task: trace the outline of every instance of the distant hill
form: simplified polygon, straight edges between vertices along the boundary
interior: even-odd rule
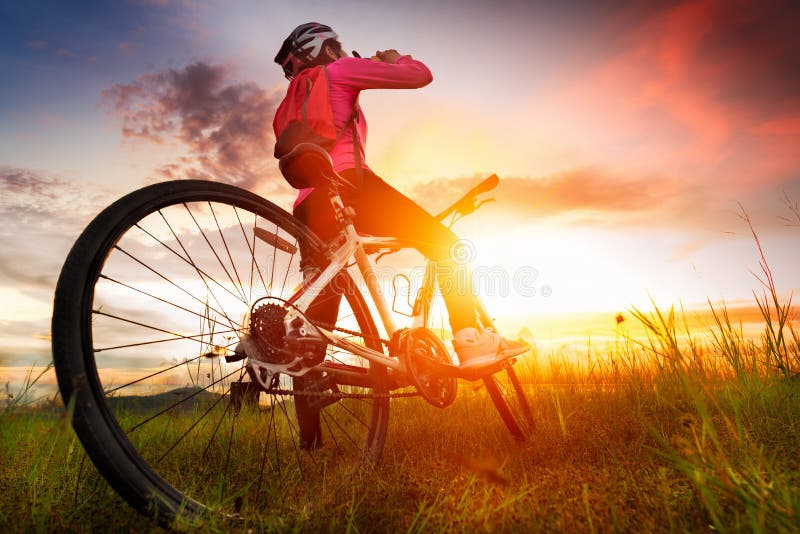
[[[143,396],[113,396],[107,397],[107,403],[112,410],[121,409],[138,412],[153,413],[166,408],[182,400],[185,400],[171,409],[176,412],[190,412],[199,407],[206,408],[220,398],[221,394],[209,392],[198,387],[182,387],[158,394]]]

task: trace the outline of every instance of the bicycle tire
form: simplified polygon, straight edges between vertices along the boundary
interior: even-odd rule
[[[384,445],[388,422],[389,403],[387,369],[329,351],[325,359],[359,370],[363,386],[336,391],[333,385],[312,393],[329,404],[319,408],[338,452],[349,452],[348,462],[337,461],[345,454],[325,455],[325,447],[309,451],[298,448],[291,402],[270,393],[267,405],[244,415],[230,409],[230,386],[224,391],[226,377],[245,376],[241,366],[231,374],[221,359],[244,329],[228,312],[248,308],[259,294],[255,270],[266,294],[277,293],[276,270],[286,261],[281,293],[284,297],[289,276],[302,280],[302,273],[293,271],[294,253],[288,259],[273,247],[269,288],[259,265],[262,244],[246,233],[264,221],[287,241],[302,242],[313,252],[324,246],[316,236],[288,213],[261,197],[231,185],[207,181],[189,180],[158,183],[127,194],[96,216],[74,244],[62,268],[55,293],[52,326],[52,348],[59,389],[79,439],[101,474],[133,508],[164,523],[202,518],[211,510],[227,516],[239,514],[243,504],[260,506],[262,496],[277,508],[286,502],[279,485],[292,483],[293,492],[313,484],[302,470],[317,469],[329,473],[337,465],[349,471],[350,461],[379,460]],[[181,398],[163,413],[164,404],[147,407],[169,393],[119,396],[122,388],[156,391],[155,379],[143,370],[159,356],[164,345],[200,347],[198,357],[172,367],[162,363],[158,380],[171,380],[174,369],[191,374],[197,360],[197,386],[185,392],[170,391]],[[345,310],[339,318],[362,333],[354,340],[379,351],[382,347],[375,323],[364,300],[351,278],[345,274],[341,278]],[[169,449],[133,432],[161,417],[160,433],[172,436]],[[139,329],[176,334],[170,340],[152,339],[134,343],[115,342],[120,334],[141,336]],[[115,388],[115,364],[140,365],[123,371],[141,374],[140,379]],[[174,281],[139,259],[144,254],[154,263],[163,259],[175,273]],[[190,336],[178,328],[189,320],[200,316],[200,334]],[[217,327],[230,325],[227,348],[214,342]],[[228,276],[211,276],[216,264],[202,245],[201,235]],[[262,462],[257,475],[240,456],[245,450]],[[199,314],[194,290],[206,286],[205,309]],[[373,394],[356,405],[343,395],[359,391]],[[211,385],[207,389],[200,368],[210,360]],[[296,467],[278,454],[285,446],[289,453],[293,444]],[[249,292],[245,289],[239,269],[249,266]],[[212,432],[209,440],[186,439],[189,433]],[[257,458],[250,448],[268,432]],[[196,220],[202,215],[209,226],[207,235]],[[205,475],[186,480],[185,473],[199,470]],[[240,489],[225,488],[249,475]],[[113,275],[126,272],[130,279],[121,283]],[[336,417],[348,418],[344,410],[353,410],[352,420],[337,421]],[[176,279],[193,298],[180,293]],[[139,409],[146,410],[150,418],[141,419]],[[126,350],[136,352],[133,360],[124,355]],[[131,314],[117,324],[120,312]],[[241,213],[254,221],[242,223]],[[233,243],[241,228],[242,240]],[[139,419],[132,428],[128,418]],[[200,232],[192,232],[192,219]],[[350,437],[354,444],[338,442]],[[205,447],[201,457],[194,453]],[[145,309],[133,309],[140,302]],[[236,295],[242,302],[234,306]]]
[[[484,378],[483,380],[490,397],[498,413],[512,436],[519,442],[524,442],[529,436],[535,427],[535,422],[526,393],[513,367],[513,363],[508,363],[504,369],[493,375]],[[505,379],[500,378],[505,374]]]

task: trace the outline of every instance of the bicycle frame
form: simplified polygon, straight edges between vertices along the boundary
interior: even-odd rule
[[[308,278],[288,300],[293,309],[288,312],[284,322],[287,327],[299,316],[306,311],[313,301],[334,278],[341,271],[347,268],[354,259],[363,280],[376,307],[387,334],[391,338],[397,330],[391,308],[388,303],[379,284],[373,261],[368,257],[368,251],[373,252],[411,248],[411,244],[397,239],[358,235],[354,227],[350,210],[345,207],[336,189],[330,189],[329,196],[336,220],[343,226],[342,235],[345,240],[334,250],[328,252],[328,265],[320,272]],[[351,342],[324,328],[318,326],[314,328],[327,339],[328,343],[375,363],[400,372],[405,372],[402,362],[383,353]],[[413,327],[428,327],[430,306],[436,282],[436,262],[427,260],[423,281],[417,296],[412,317]],[[485,327],[494,326],[481,301],[475,296],[476,307],[481,324]],[[456,366],[443,366],[451,369],[443,369],[454,376],[475,378],[470,375],[462,375]],[[289,374],[295,374],[284,369]]]

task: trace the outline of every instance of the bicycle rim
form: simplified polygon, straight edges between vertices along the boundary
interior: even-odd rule
[[[53,350],[60,390],[66,405],[74,405],[73,424],[91,459],[112,485],[132,506],[165,522],[203,517],[209,509],[233,516],[302,505],[309,496],[342,479],[361,461],[380,457],[389,413],[385,370],[357,357],[329,349],[324,363],[359,374],[358,385],[339,384],[331,372],[313,372],[300,381],[280,374],[272,391],[239,410],[232,402],[232,384],[248,381],[243,362],[226,363],[247,325],[247,313],[255,300],[267,296],[287,298],[301,281],[299,243],[318,251],[319,239],[285,212],[256,195],[228,185],[201,181],[177,181],[153,185],[128,195],[105,210],[84,231],[67,258],[57,286],[53,319]],[[339,284],[344,294],[337,324],[362,335],[350,334],[352,341],[381,350],[377,331],[361,295],[347,275]],[[265,229],[290,245],[289,250],[256,238],[254,228]],[[309,445],[300,441],[302,425],[317,425],[320,439]]]

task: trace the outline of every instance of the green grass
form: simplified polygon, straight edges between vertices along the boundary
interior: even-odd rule
[[[650,330],[649,342],[627,341],[619,352],[577,361],[552,355],[544,361],[521,363],[537,421],[536,433],[520,447],[507,434],[482,390],[464,382],[456,405],[440,411],[415,398],[394,404],[389,439],[381,465],[344,481],[332,473],[328,482],[317,481],[313,491],[276,491],[267,505],[244,506],[245,527],[258,530],[387,531],[608,531],[703,530],[790,531],[800,528],[800,469],[796,452],[800,437],[800,385],[796,377],[797,367],[778,367],[768,354],[770,341],[755,342],[739,338],[723,318],[715,329],[716,336],[709,346],[687,338],[680,342],[674,313],[637,313]],[[158,530],[157,526],[128,507],[96,472],[59,410],[24,407],[5,410],[0,417],[0,488],[0,525],[4,531]],[[239,467],[258,461],[259,446],[237,450]],[[181,415],[151,431],[155,434],[180,432]],[[797,339],[788,332],[787,361],[797,356]],[[200,530],[225,530],[229,525],[212,520]],[[200,473],[184,472],[188,483],[202,484]],[[242,416],[241,423],[258,425],[258,415]],[[186,452],[190,464],[198,451]]]

